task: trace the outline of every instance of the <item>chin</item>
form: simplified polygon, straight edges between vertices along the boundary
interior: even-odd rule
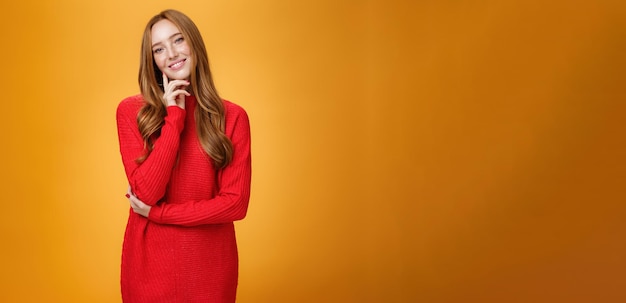
[[[168,79],[173,80],[186,80],[190,78],[190,73],[183,73],[185,72],[181,73],[167,74]]]
[[[171,80],[186,80],[190,77],[178,76],[168,76],[168,79]]]

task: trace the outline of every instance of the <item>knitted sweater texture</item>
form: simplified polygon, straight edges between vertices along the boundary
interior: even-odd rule
[[[154,142],[154,148],[145,161],[139,163],[135,160],[145,153],[143,141],[137,125],[137,115],[144,102],[141,95],[125,98],[117,107],[117,122],[120,150],[127,178],[133,193],[141,200],[152,207],[147,218],[130,211],[123,244],[121,271],[121,287],[123,301],[127,303],[142,302],[221,302],[235,302],[238,274],[238,255],[233,221],[243,219],[247,211],[250,192],[251,168],[249,119],[245,111],[237,105],[225,100],[225,134],[232,140],[234,150],[232,162],[224,169],[216,170],[211,159],[203,150],[197,137],[194,114],[196,103],[195,97],[186,97],[185,110],[175,106],[167,107],[167,115],[159,137]]]

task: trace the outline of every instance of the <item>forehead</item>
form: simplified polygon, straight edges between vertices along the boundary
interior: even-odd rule
[[[162,42],[170,38],[174,35],[180,32],[179,28],[173,23],[167,19],[163,19],[155,23],[152,27],[151,31],[152,43],[153,45],[157,43]]]

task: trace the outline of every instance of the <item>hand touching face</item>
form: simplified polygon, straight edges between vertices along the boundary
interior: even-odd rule
[[[185,107],[185,96],[190,96],[191,94],[186,91],[186,87],[190,84],[187,80],[175,80],[169,81],[168,77],[163,72],[163,85],[164,89],[163,100],[166,106],[178,106],[184,109]]]

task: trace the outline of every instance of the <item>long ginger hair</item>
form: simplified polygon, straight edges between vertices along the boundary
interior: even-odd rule
[[[191,63],[196,65],[191,71],[190,80],[192,92],[198,103],[194,113],[198,137],[202,147],[210,157],[217,168],[223,168],[231,162],[233,150],[232,143],[225,134],[225,117],[223,101],[217,93],[210,70],[207,52],[202,38],[198,29],[191,19],[182,13],[174,10],[165,10],[152,18],[147,24],[143,35],[138,83],[145,102],[139,113],[137,119],[139,130],[143,138],[146,153],[136,161],[143,162],[147,157],[154,147],[154,141],[160,134],[166,114],[166,106],[162,100],[163,92],[161,80],[162,75],[155,63],[153,58],[151,30],[154,24],[161,20],[166,19],[176,25],[191,49]]]

